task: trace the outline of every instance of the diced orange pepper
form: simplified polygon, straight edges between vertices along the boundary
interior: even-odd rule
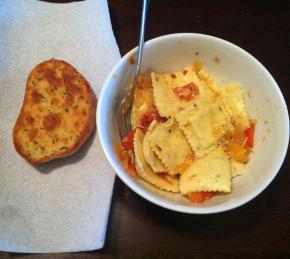
[[[192,192],[188,194],[188,199],[193,203],[200,203],[204,202],[204,201],[209,199],[213,196],[213,192]]]
[[[243,146],[245,142],[246,136],[244,131],[240,129],[236,128],[232,133],[232,141],[240,145],[241,146]]]
[[[230,141],[227,146],[226,149],[228,153],[229,153],[232,158],[233,159],[237,161],[242,163],[246,163],[248,161],[249,157],[249,151],[245,148],[235,142],[231,141]]]
[[[195,154],[193,153],[188,155],[187,155],[184,160],[185,161],[175,167],[174,170],[177,173],[182,174],[190,165],[195,159]]]

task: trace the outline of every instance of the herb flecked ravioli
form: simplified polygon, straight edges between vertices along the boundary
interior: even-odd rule
[[[186,110],[182,111],[175,116],[178,122],[180,127],[184,133],[191,146],[197,157],[201,157],[209,152],[211,147],[217,145],[219,140],[224,134],[226,131],[231,129],[231,124],[230,117],[221,99],[220,94],[216,93],[215,95],[208,97],[207,103],[189,106]]]
[[[185,195],[191,192],[203,192],[207,191],[214,192],[231,192],[231,182],[230,163],[229,159],[225,153],[222,148],[216,148],[208,154],[201,159],[198,159],[188,167],[186,171],[180,176],[180,182],[179,180],[180,188],[180,192]]]
[[[135,164],[137,173],[141,178],[150,183],[156,187],[162,190],[164,190],[172,192],[179,192],[178,179],[172,176],[168,175],[160,174],[156,174],[146,162],[144,158],[143,147],[143,141],[144,135],[140,129],[137,129],[134,135],[134,144]]]
[[[175,175],[181,172],[177,170],[178,166],[185,162],[186,158],[191,154],[191,149],[185,137],[182,132],[178,126],[177,122],[173,119],[169,119],[166,123],[157,123],[155,127],[150,132],[148,139],[151,146],[153,150],[165,165],[170,175]]]
[[[153,90],[154,102],[156,106],[158,111],[162,116],[169,117],[174,117],[181,111],[185,109],[194,104],[202,102],[207,100],[211,96],[215,93],[215,83],[202,69],[202,64],[199,62],[194,63],[194,64],[174,73],[162,74],[151,73],[152,82],[153,86]],[[194,98],[190,102],[186,100],[182,99],[176,94],[175,90],[187,84],[193,84],[198,87],[198,92]],[[210,84],[206,83],[210,81]]]
[[[250,124],[249,116],[248,115],[241,86],[239,83],[230,83],[232,84],[227,84],[222,86],[221,89],[222,98],[225,105],[234,123],[240,127],[244,129],[245,129],[249,128]]]
[[[13,139],[16,150],[28,161],[32,163],[42,163],[53,159],[67,156],[77,151],[80,147],[89,137],[95,129],[96,103],[96,99],[86,79],[74,68],[69,64],[60,60],[51,59],[43,62],[36,66],[31,72],[27,81],[24,100],[22,107],[13,131]]]
[[[157,123],[156,121],[152,121],[143,139],[143,151],[145,160],[151,167],[153,171],[157,173],[160,172],[164,172],[167,170],[161,161],[154,152],[151,147],[149,142],[149,138],[151,133],[154,129],[156,127]]]

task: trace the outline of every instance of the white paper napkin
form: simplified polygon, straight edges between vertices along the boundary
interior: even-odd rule
[[[0,5],[0,247],[0,251],[29,252],[58,252],[91,250],[102,248],[104,243],[111,199],[114,180],[114,174],[102,151],[97,134],[86,143],[78,153],[70,157],[53,161],[41,166],[32,166],[16,153],[12,140],[12,130],[22,104],[27,76],[32,68],[40,62],[51,58],[62,59],[70,63],[86,77],[97,96],[108,73],[114,64],[119,60],[120,56],[112,30],[106,0],[90,0],[61,4],[50,3],[34,0],[1,0]]]

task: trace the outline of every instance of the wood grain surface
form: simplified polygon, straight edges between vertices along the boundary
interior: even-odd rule
[[[210,258],[290,258],[290,163],[288,154],[279,174],[267,189],[255,199],[244,206],[228,212],[211,215],[188,215],[171,212],[149,203],[134,193],[118,179],[116,180],[107,234],[106,245],[102,250],[83,253],[51,254],[28,254],[0,253],[0,258],[23,258],[27,259],[38,258]],[[151,0],[146,40],[162,35],[179,32],[194,32],[208,34],[222,38],[240,46],[256,57],[270,72],[276,80],[282,91],[288,105],[290,97],[290,59],[290,8],[289,1],[199,1],[185,0],[181,1],[159,0]],[[132,48],[137,44],[141,4],[141,0],[109,0],[110,12],[114,30],[122,55]]]

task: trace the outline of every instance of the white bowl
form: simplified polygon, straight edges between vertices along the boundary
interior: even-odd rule
[[[246,100],[249,111],[251,117],[257,119],[254,152],[250,161],[248,173],[233,180],[233,191],[229,194],[215,196],[211,199],[201,204],[190,204],[183,196],[160,191],[140,180],[136,181],[129,176],[121,165],[114,151],[114,144],[119,142],[116,114],[118,106],[125,94],[128,83],[132,78],[134,66],[130,64],[129,58],[136,55],[136,48],[127,53],[113,69],[104,84],[98,101],[97,116],[97,124],[100,140],[105,153],[112,166],[122,181],[138,194],[149,201],[162,207],[179,212],[198,214],[204,214],[220,212],[232,209],[242,205],[254,198],[268,186],[278,172],[286,155],[289,138],[289,119],[286,104],[277,83],[263,65],[247,52],[233,44],[218,38],[206,35],[190,33],[182,33],[159,37],[146,42],[142,64],[142,72],[156,71],[160,73],[174,71],[184,67],[196,60],[202,60],[204,64],[204,69],[221,83],[239,81],[242,85],[246,94]]]

